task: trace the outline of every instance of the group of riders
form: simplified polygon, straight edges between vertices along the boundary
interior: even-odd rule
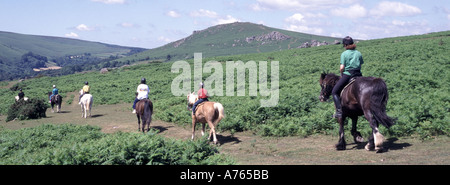
[[[346,50],[341,54],[340,61],[340,69],[341,77],[334,87],[332,91],[332,95],[336,110],[335,114],[332,116],[335,118],[342,118],[341,102],[340,93],[344,87],[348,84],[351,78],[355,77],[362,76],[361,70],[361,66],[364,62],[363,61],[362,54],[356,50],[356,45],[351,37],[347,36],[348,37],[343,38],[343,46]],[[143,99],[148,99],[148,97],[150,90],[146,83],[146,79],[142,78],[136,92],[136,97],[133,103],[133,109],[132,113],[136,113],[136,103]],[[198,93],[198,99],[192,108],[193,115],[195,114],[195,110],[198,104],[203,102],[208,101],[208,95],[207,91],[204,87],[204,83],[200,83]],[[79,101],[84,94],[90,94],[90,86],[86,80],[82,89],[82,93],[79,97]],[[57,95],[59,90],[56,87],[56,85],[53,85],[52,93],[49,98],[49,104],[51,101],[53,96]],[[20,100],[25,96],[21,88],[18,95]]]

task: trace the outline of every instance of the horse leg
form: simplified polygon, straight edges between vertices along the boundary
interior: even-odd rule
[[[81,118],[85,117],[84,116],[83,113],[84,115],[84,107],[82,103],[81,105]]]
[[[350,119],[352,119],[352,126],[351,133],[354,138],[354,142],[357,143],[364,142],[364,140],[361,135],[361,133],[357,131],[357,123],[358,117],[354,117]]]
[[[136,115],[137,116],[138,124],[138,131],[140,131],[140,116],[138,112]]]
[[[378,124],[370,112],[371,111],[366,111],[364,114],[366,118],[369,122],[372,129],[372,134],[369,138],[369,142],[368,143],[365,147],[365,149],[369,151],[374,149],[378,152],[382,152],[382,145],[384,141],[384,136],[380,133],[378,128]]]
[[[202,123],[202,130],[201,133],[203,137],[205,133],[205,131],[206,123]],[[209,138],[207,139],[209,139],[211,135],[209,135]]]
[[[213,143],[215,144],[219,143],[218,142],[216,135],[215,128],[214,124],[210,121],[207,121],[209,126],[211,130],[210,131],[209,138],[207,139],[210,139],[212,133],[213,137]]]
[[[192,135],[191,139],[193,140],[195,136],[195,132],[196,120],[194,114],[192,117]]]
[[[91,117],[92,101],[91,100],[88,106],[89,110],[89,117]]]
[[[345,136],[344,131],[344,124],[345,118],[343,115],[342,118],[338,118],[339,126],[340,124],[339,133],[339,140],[337,145],[336,143],[336,149],[339,150],[345,150],[346,148],[346,144],[344,134]]]

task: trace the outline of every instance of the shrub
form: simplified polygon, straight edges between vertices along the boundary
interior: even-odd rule
[[[29,119],[37,119],[42,117],[46,117],[46,111],[49,106],[43,100],[37,99],[31,99],[27,101],[21,100],[20,100],[16,102],[11,105],[8,111],[8,115],[6,121],[10,121],[16,119],[16,118],[20,120]]]
[[[234,164],[235,162],[225,155],[219,154],[216,146],[212,146],[206,138],[201,139],[184,141],[164,138],[154,132],[150,132],[146,134],[138,133],[120,133],[108,134],[102,133],[99,127],[84,125],[85,126],[71,124],[55,125],[46,124],[31,128],[26,128],[19,130],[0,130],[0,165],[10,164],[15,165],[123,165],[182,165],[215,164]]]

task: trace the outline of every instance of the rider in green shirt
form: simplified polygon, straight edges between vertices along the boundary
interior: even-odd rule
[[[332,91],[333,100],[334,100],[336,111],[336,113],[332,116],[336,118],[341,118],[342,116],[341,103],[340,94],[343,89],[349,82],[351,78],[359,76],[363,76],[360,70],[361,66],[364,62],[362,56],[360,52],[356,50],[356,46],[353,41],[351,37],[348,36],[343,39],[343,44],[346,49],[341,55],[340,66],[341,77],[334,87]]]

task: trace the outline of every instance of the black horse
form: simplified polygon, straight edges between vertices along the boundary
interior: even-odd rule
[[[51,101],[50,99],[51,104],[52,112],[54,112],[54,106],[56,103],[57,107],[57,111],[59,114],[61,107],[62,102],[62,98],[59,94],[57,95],[52,96]],[[48,92],[48,95],[49,99],[52,94],[52,92]]]
[[[386,106],[388,99],[388,93],[386,84],[381,78],[369,77],[357,77],[355,81],[342,90],[341,94],[342,118],[337,118],[340,125],[339,134],[339,141],[335,148],[338,150],[346,150],[346,145],[344,137],[344,122],[347,117],[352,118],[352,126],[351,133],[356,143],[363,142],[361,135],[356,129],[358,116],[364,115],[370,124],[373,133],[369,137],[369,141],[365,147],[366,150],[376,150],[378,153],[383,151],[382,145],[384,141],[383,135],[379,132],[378,127],[380,123],[388,128],[395,124],[393,120],[386,113]],[[321,102],[325,101],[330,97],[332,89],[340,78],[340,77],[332,73],[322,73],[319,81],[321,88],[320,96],[319,98]]]

